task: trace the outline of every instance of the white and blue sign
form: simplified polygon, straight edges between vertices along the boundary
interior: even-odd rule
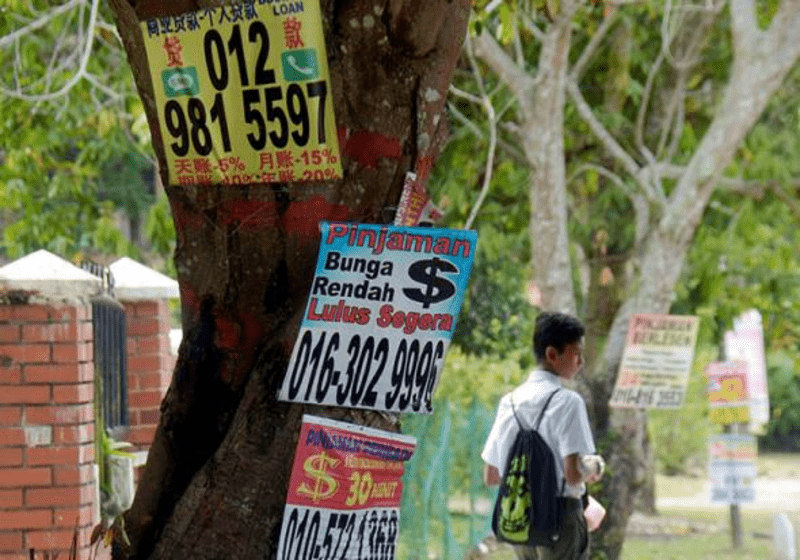
[[[349,223],[321,222],[322,240],[315,273],[300,330],[278,397],[285,401],[399,412],[432,413],[431,400],[461,308],[475,255],[477,236],[476,231]]]

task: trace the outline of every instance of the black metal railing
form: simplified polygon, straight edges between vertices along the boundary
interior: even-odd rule
[[[97,385],[99,390],[97,401],[107,431],[112,431],[129,426],[127,375],[127,344],[126,323],[124,307],[113,296],[114,279],[111,271],[107,267],[94,263],[84,263],[83,268],[102,279],[102,292],[92,299],[94,342],[94,359]]]

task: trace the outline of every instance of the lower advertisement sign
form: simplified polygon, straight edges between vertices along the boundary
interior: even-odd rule
[[[326,559],[363,560],[375,558],[391,560],[396,557],[399,532],[399,518],[404,464],[414,453],[417,441],[413,437],[309,415],[304,415],[290,481],[281,529],[277,556],[278,560],[317,560]]]
[[[757,475],[757,446],[755,436],[748,434],[719,434],[709,437],[709,475],[711,487],[711,502],[718,504],[734,504],[747,503],[755,501],[755,482]]]

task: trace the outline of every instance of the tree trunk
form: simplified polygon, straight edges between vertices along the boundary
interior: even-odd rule
[[[524,130],[522,145],[531,170],[530,188],[532,257],[534,280],[542,295],[543,307],[548,310],[575,314],[576,306],[572,282],[567,219],[567,204],[564,149],[564,126],[565,82],[568,69],[571,40],[571,17],[563,17],[559,23],[551,26],[542,43],[542,51],[539,58],[539,68],[549,69],[538,74],[531,115],[526,115],[527,125]]]
[[[643,410],[613,409],[608,405],[624,350],[629,318],[632,313],[668,313],[685,258],[703,213],[724,170],[733,158],[735,151],[763,111],[769,99],[780,85],[800,54],[800,17],[793,2],[783,2],[767,31],[760,31],[755,20],[755,10],[751,1],[738,0],[733,5],[736,54],[731,78],[716,116],[678,181],[664,208],[663,217],[653,225],[642,246],[634,252],[640,256],[632,262],[637,272],[629,297],[616,313],[599,363],[586,365],[591,372],[587,381],[590,411],[601,452],[607,459],[608,473],[603,481],[601,497],[608,506],[606,520],[594,537],[596,547],[613,560],[621,555],[626,526],[639,492],[652,472],[650,445],[647,429],[646,414]]]
[[[318,222],[324,219],[376,223],[391,222],[407,170],[426,178],[445,130],[440,115],[466,28],[470,4],[465,0],[391,0],[379,5],[367,0],[321,0],[344,178],[334,182],[167,187],[177,234],[175,260],[179,274],[184,335],[172,383],[162,406],[162,416],[135,499],[124,520],[131,548],[114,552],[116,558],[268,558],[275,554],[293,455],[302,414],[309,412],[389,429],[397,427],[380,414],[353,410],[302,406],[277,402],[276,395],[297,333],[313,275],[319,243]],[[197,10],[218,2],[110,0],[146,111],[164,183],[166,166],[151,81],[138,21]]]

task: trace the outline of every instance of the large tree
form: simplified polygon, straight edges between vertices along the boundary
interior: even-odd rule
[[[784,0],[760,11],[752,0],[693,3],[658,3],[655,9],[634,4],[592,4],[579,0],[518,3],[517,9],[499,2],[477,2],[479,21],[471,48],[475,78],[471,96],[501,107],[505,95],[513,100],[502,127],[495,124],[494,110],[489,111],[488,127],[498,126],[499,138],[490,137],[490,150],[496,145],[529,169],[533,279],[543,308],[582,313],[588,322],[587,348],[589,361],[583,387],[603,453],[610,467],[601,489],[609,514],[596,543],[612,559],[620,556],[626,525],[638,493],[651,475],[652,456],[644,411],[613,409],[608,404],[620,363],[631,313],[669,313],[684,260],[708,204],[717,188],[746,184],[728,170],[741,143],[800,56],[800,12],[797,0]],[[592,206],[619,213],[616,219],[598,217]],[[576,268],[588,270],[586,285],[581,286]],[[483,85],[489,75],[498,85],[494,90]],[[593,228],[584,227],[594,217]]]
[[[116,557],[141,558],[265,558],[274,554],[302,412],[311,408],[276,401],[276,391],[285,370],[309,290],[319,242],[318,221],[328,219],[382,224],[391,220],[408,170],[426,176],[445,131],[440,115],[467,25],[469,2],[465,0],[392,0],[387,2],[322,0],[321,4],[344,174],[341,180],[319,183],[167,186],[177,233],[176,263],[180,282],[184,338],[172,383],[162,406],[161,419],[133,505],[124,517],[130,547]],[[140,21],[198,10],[220,2],[110,0],[149,122],[164,184],[167,168]],[[376,413],[330,408],[314,412],[393,430],[394,421]]]

